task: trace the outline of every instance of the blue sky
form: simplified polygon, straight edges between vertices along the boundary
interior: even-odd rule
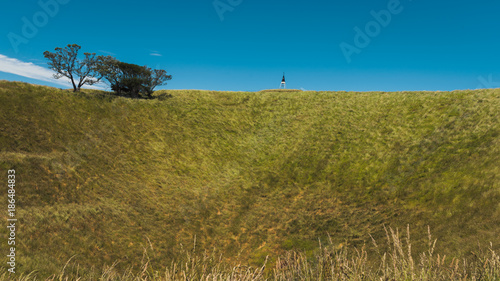
[[[295,1],[232,0],[134,1],[110,1],[42,0],[38,1],[3,1],[0,16],[0,79],[17,80],[60,87],[70,87],[66,81],[52,79],[42,52],[75,43],[83,46],[81,51],[113,56],[122,61],[164,69],[174,76],[163,89],[192,89],[254,91],[279,87],[282,73],[286,72],[287,88],[314,90],[381,91],[422,90],[450,90],[500,87],[500,0],[455,1],[405,0]]]

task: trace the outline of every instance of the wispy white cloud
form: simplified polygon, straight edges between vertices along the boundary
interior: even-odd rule
[[[41,67],[30,62],[23,62],[14,58],[10,58],[1,54],[0,55],[0,71],[17,75],[38,80],[57,84],[66,86],[68,85],[64,81],[53,78],[53,72],[49,69]]]
[[[63,78],[60,80],[53,77],[54,72],[52,70],[36,65],[31,62],[24,62],[14,58],[10,58],[4,55],[0,54],[0,71],[2,72],[9,73],[37,80],[51,83],[67,87],[71,87],[71,82],[68,80]],[[85,85],[86,88],[100,89],[104,89],[104,87],[96,85],[90,86]]]
[[[151,56],[156,56],[161,57],[162,55],[162,54],[155,52],[150,53]]]
[[[98,52],[104,53],[109,55],[116,56],[117,54],[107,51],[103,50],[98,50]]]

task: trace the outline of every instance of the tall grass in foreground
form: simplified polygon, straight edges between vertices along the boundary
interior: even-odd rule
[[[473,253],[473,259],[462,259],[448,258],[434,252],[436,243],[428,230],[428,249],[416,256],[412,253],[409,228],[407,230],[406,237],[402,238],[398,231],[391,228],[386,230],[386,247],[380,247],[374,239],[373,243],[378,255],[370,258],[364,247],[360,249],[345,247],[335,247],[331,239],[327,245],[321,245],[313,257],[307,257],[303,252],[289,251],[277,258],[272,267],[267,258],[262,267],[256,268],[241,266],[229,266],[216,251],[197,255],[192,251],[185,250],[183,259],[172,263],[164,269],[155,269],[150,267],[148,254],[145,248],[141,267],[138,271],[131,268],[121,273],[115,267],[117,263],[99,270],[93,269],[88,274],[79,274],[80,268],[76,265],[71,266],[69,261],[59,275],[55,275],[45,280],[139,280],[156,280],[160,281],[177,280],[298,280],[500,280],[500,256],[490,247],[487,252]],[[25,276],[21,275],[15,278],[4,271],[0,273],[0,280],[39,280],[35,271]]]

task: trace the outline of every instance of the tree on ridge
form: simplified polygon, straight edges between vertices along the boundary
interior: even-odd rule
[[[78,60],[78,53],[82,46],[75,44],[69,44],[64,48],[55,48],[55,52],[44,51],[44,57],[50,61],[48,63],[51,69],[55,71],[54,78],[59,79],[63,77],[69,78],[72,84],[74,92],[80,91],[81,87],[84,85],[93,85],[99,82],[102,77],[97,70],[98,64],[98,59],[95,53],[84,53],[85,58],[82,60]]]
[[[151,98],[155,88],[161,85],[165,85],[167,81],[172,79],[172,76],[167,74],[166,70],[156,69],[152,69],[146,66],[139,66],[139,65],[122,62],[110,56],[98,56],[98,70],[101,76],[108,81],[110,86],[113,91],[120,95],[125,94],[134,98],[144,97]]]

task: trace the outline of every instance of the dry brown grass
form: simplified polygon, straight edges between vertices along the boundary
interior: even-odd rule
[[[171,264],[163,269],[155,269],[150,266],[148,252],[145,248],[141,268],[137,269],[130,268],[121,272],[116,269],[117,262],[100,270],[93,270],[88,274],[79,274],[79,267],[69,261],[59,274],[46,279],[46,281],[91,280],[110,281],[114,280],[139,281],[153,280],[162,281],[181,280],[226,281],[240,280],[244,281],[273,280],[277,281],[302,280],[318,281],[323,280],[376,280],[385,281],[410,280],[414,281],[441,280],[500,280],[500,257],[491,246],[486,252],[475,254],[473,260],[451,258],[435,253],[436,239],[433,239],[428,229],[428,249],[424,252],[415,255],[412,251],[409,226],[403,238],[398,230],[386,227],[386,250],[382,251],[382,247],[373,239],[373,245],[377,253],[375,257],[370,257],[364,246],[360,249],[334,244],[331,240],[325,245],[321,245],[312,258],[303,253],[296,251],[289,251],[280,256],[272,264],[267,258],[262,266],[257,268],[239,265],[230,266],[216,250],[195,255],[195,250],[184,250],[184,258]],[[36,272],[14,278],[5,272],[0,275],[0,280],[18,280],[25,281],[38,280]]]

